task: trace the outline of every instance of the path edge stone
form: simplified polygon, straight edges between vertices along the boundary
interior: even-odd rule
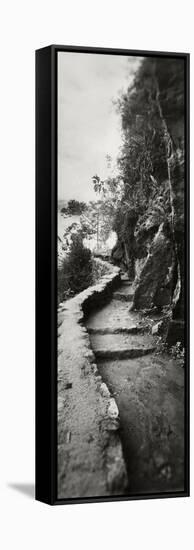
[[[114,495],[125,494],[128,484],[127,472],[123,454],[122,444],[119,434],[120,423],[119,412],[115,399],[111,395],[107,386],[103,380],[98,370],[94,353],[91,347],[89,335],[84,322],[89,313],[99,306],[100,303],[104,303],[110,299],[114,290],[119,286],[121,281],[120,268],[113,266],[105,261],[112,271],[103,276],[98,283],[89,287],[68,301],[59,304],[58,311],[60,315],[60,321],[58,324],[61,332],[63,329],[63,313],[67,312],[70,323],[72,318],[72,326],[75,322],[80,328],[80,334],[83,339],[83,360],[89,362],[92,373],[95,378],[96,388],[104,402],[104,417],[102,421],[102,429],[107,431],[107,445],[104,458],[104,467],[106,471],[107,487],[107,495]]]

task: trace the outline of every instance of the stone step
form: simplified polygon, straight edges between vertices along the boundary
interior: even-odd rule
[[[133,300],[134,292],[128,293],[121,290],[114,292],[113,297],[114,299],[126,302],[132,302]]]
[[[126,284],[125,283],[121,283],[117,289],[115,289],[115,292],[120,292],[125,294],[129,294],[134,293],[134,285],[130,283]]]
[[[112,299],[112,301],[107,305],[103,307],[98,309],[95,313],[91,313],[86,320],[85,323],[88,330],[91,328],[99,328],[103,329],[108,327],[112,330],[117,329],[121,329],[124,327],[128,329],[133,329],[134,326],[143,326],[146,330],[145,323],[142,319],[141,315],[137,312],[129,311],[130,304],[126,302]]]
[[[117,333],[115,334],[91,334],[90,337],[91,345],[95,354],[96,358],[106,358],[119,359],[139,357],[153,352],[155,349],[156,341],[154,337],[149,335],[141,335],[141,336]]]
[[[121,280],[129,281],[130,280],[128,274],[123,272],[121,272]]]
[[[119,349],[110,350],[108,349],[102,349],[94,350],[95,355],[96,359],[105,360],[114,360],[131,359],[141,357],[150,354],[154,352],[155,348],[146,348],[142,349],[138,348],[124,349],[119,348]]]
[[[120,433],[123,445],[124,454],[129,476],[129,494],[148,494],[152,491],[158,493],[184,490],[184,481],[185,463],[183,437],[184,421],[184,370],[181,366],[181,359],[173,359],[167,354],[152,354],[142,357],[118,361],[110,360],[98,360],[98,370],[103,379],[116,401],[120,416]]]
[[[101,335],[110,334],[135,334],[140,333],[145,330],[145,327],[136,325],[135,324],[128,327],[126,326],[110,327],[88,327],[88,329],[87,329],[89,334],[97,334]]]

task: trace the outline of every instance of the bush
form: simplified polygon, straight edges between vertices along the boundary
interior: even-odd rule
[[[61,210],[61,213],[64,214],[68,214],[68,209],[65,207],[64,206]]]
[[[93,282],[92,273],[92,258],[91,251],[84,247],[82,237],[79,235],[75,235],[72,237],[72,241],[69,254],[63,261],[61,269],[58,272],[58,302],[59,302],[71,296],[80,292],[89,286]]]
[[[110,265],[109,265],[100,259],[98,258],[93,258],[92,267],[92,275],[93,283],[95,284],[105,275],[111,273],[112,270]]]
[[[72,291],[76,293],[80,292],[89,286],[92,282],[92,258],[91,251],[84,247],[82,238],[78,235],[74,235],[72,239],[71,249],[68,258],[68,275],[69,285]]]

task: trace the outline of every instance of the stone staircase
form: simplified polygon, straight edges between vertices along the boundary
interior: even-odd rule
[[[141,314],[131,308],[134,290],[133,283],[123,276],[120,287],[114,292],[110,301],[103,304],[85,320],[85,324],[90,337],[91,346],[95,355],[99,372],[117,403],[120,417],[120,433],[127,470],[129,483],[128,494],[147,494],[153,492],[180,491],[184,490],[184,373],[178,360],[174,360],[167,354],[156,353],[158,336],[152,336],[150,328],[155,320]]]
[[[146,333],[148,327],[144,320],[143,323],[138,313],[129,311],[128,304],[132,304],[134,292],[133,284],[125,277],[121,282],[121,286],[113,294],[111,303],[107,305],[101,310],[90,316],[87,322],[87,329],[90,335],[91,345],[97,359],[122,359],[139,357],[151,353],[155,350],[156,340],[153,336]]]
[[[95,354],[96,358],[103,359],[122,359],[139,357],[146,354],[151,353],[155,350],[155,342],[154,337],[145,335],[140,336],[132,333],[129,339],[130,332],[130,328],[126,334],[121,327],[120,332],[114,333],[107,332],[103,334],[93,333],[90,338],[92,347]],[[138,331],[138,326],[134,328]]]

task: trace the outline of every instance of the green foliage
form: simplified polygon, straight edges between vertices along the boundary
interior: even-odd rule
[[[165,133],[165,125],[171,129],[171,120],[178,121],[184,114],[184,61],[164,58],[148,58],[143,60],[135,76],[133,86],[123,93],[117,103],[117,108],[121,116],[123,136],[123,145],[119,161],[119,166],[125,187],[124,198],[130,201],[132,207],[145,209],[155,193],[154,181],[159,186],[162,181],[168,180],[167,152],[167,137]],[[164,119],[164,115],[167,119],[167,124]]]
[[[129,88],[126,93],[123,94],[118,102],[118,109],[121,115],[123,134],[123,145],[119,161],[119,166],[125,185],[124,199],[128,200],[133,208],[142,210],[146,208],[148,202],[153,195],[154,181],[162,180],[168,178],[166,158],[166,152],[164,134],[159,115],[156,101],[155,62],[152,58],[148,59],[144,59],[135,77],[133,87]]]
[[[104,188],[104,181],[102,181],[98,175],[94,175],[96,176],[93,176],[92,181],[93,181],[94,191],[99,194],[102,192],[103,192]]]
[[[70,296],[72,294],[76,294],[80,292],[89,286],[92,282],[92,260],[91,251],[84,247],[82,237],[80,234],[76,234],[71,237],[71,245],[69,253],[67,257],[63,261],[62,266],[58,273],[58,297],[59,301]]]
[[[175,121],[180,119],[180,117],[184,117],[184,105],[185,101],[184,99],[185,93],[184,86],[185,88],[184,69],[184,59],[176,59],[176,61],[172,58],[167,59],[162,58],[158,58],[155,62],[155,75],[158,82],[160,93],[160,101],[162,105],[163,112],[168,119],[168,123],[170,123],[170,120],[174,119]]]
[[[71,290],[69,286],[69,282],[68,265],[68,258],[64,258],[63,261],[62,266],[59,270],[58,268],[57,281],[57,287],[58,303],[59,303],[70,296]]]
[[[185,354],[185,350],[182,345],[181,342],[176,342],[176,344],[170,348],[171,355],[176,359],[177,358],[182,359],[183,363],[184,362]]]
[[[94,284],[105,275],[111,273],[111,267],[106,263],[98,258],[93,258],[93,280]]]
[[[64,206],[61,210],[61,213],[64,214],[68,214],[68,209],[65,207]]]
[[[145,239],[152,236],[162,222],[172,228],[172,209],[170,197],[170,191],[168,165],[170,133],[167,127],[171,125],[172,113],[175,121],[179,120],[184,110],[184,93],[183,62],[178,60],[150,57],[143,60],[135,75],[133,84],[126,92],[122,94],[117,102],[117,109],[121,116],[123,143],[118,162],[120,177],[123,181],[123,193],[114,218],[113,227],[117,233],[119,241],[128,247],[129,254],[141,254],[141,248]],[[134,245],[133,232],[134,226],[132,212],[137,215],[135,231],[136,247]],[[142,253],[145,254],[145,247],[143,246]],[[169,104],[172,108],[171,117]],[[164,117],[167,116],[167,123]]]
[[[114,218],[120,203],[123,191],[123,182],[120,176],[106,178],[106,180],[101,180],[99,176],[95,175],[92,179],[94,190],[98,197],[97,201],[90,203],[91,209],[90,207],[89,215],[92,219],[93,225],[95,229],[94,232],[97,237],[97,241],[104,243],[109,236],[110,233],[113,228]],[[107,162],[110,167],[111,161],[111,157],[107,154]]]
[[[156,351],[156,355],[160,355],[162,353],[167,353],[174,359],[178,359],[180,360],[180,364],[183,368],[184,367],[185,359],[185,350],[181,343],[182,342],[176,342],[176,344],[170,347],[169,346],[165,340],[164,337],[159,337],[157,343]]]
[[[78,235],[72,236],[72,243],[70,251],[68,258],[68,269],[69,283],[71,290],[77,293],[83,290],[89,286],[92,282],[92,260],[91,251],[84,247],[82,238]]]
[[[69,201],[67,207],[67,213],[70,215],[78,215],[82,214],[82,212],[86,209],[86,205],[84,202],[80,202],[74,199],[70,200]]]

